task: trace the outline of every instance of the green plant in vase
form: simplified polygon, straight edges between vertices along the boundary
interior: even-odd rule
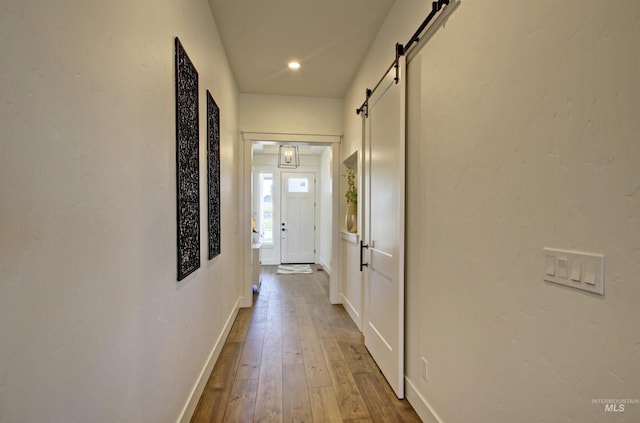
[[[346,173],[347,185],[347,189],[345,193],[345,197],[347,201],[347,209],[345,221],[346,228],[348,232],[353,233],[357,232],[357,201],[358,197],[357,188],[355,185],[355,176],[354,172],[352,168],[347,168]]]

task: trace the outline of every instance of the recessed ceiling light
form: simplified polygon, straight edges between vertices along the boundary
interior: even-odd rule
[[[295,61],[291,61],[288,65],[290,69],[295,70],[299,69],[300,67],[300,63]]]

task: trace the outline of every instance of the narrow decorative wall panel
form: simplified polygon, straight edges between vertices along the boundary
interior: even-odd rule
[[[221,220],[220,211],[221,207],[220,200],[220,110],[210,93],[207,89],[207,142],[208,164],[208,241],[209,259],[212,259],[221,253]]]
[[[177,278],[179,282],[200,267],[200,220],[199,197],[199,150],[198,73],[185,51],[178,38],[175,37],[176,94],[176,137],[177,183]]]

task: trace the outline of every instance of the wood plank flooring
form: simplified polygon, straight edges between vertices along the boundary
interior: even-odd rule
[[[263,266],[261,292],[255,296],[255,306],[249,309],[241,309],[209,379],[192,418],[192,423],[213,422],[331,422],[385,422],[420,422],[419,418],[407,401],[397,399],[363,344],[363,337],[342,306],[329,304],[327,274],[314,268],[314,274],[288,275],[276,275],[277,266]]]

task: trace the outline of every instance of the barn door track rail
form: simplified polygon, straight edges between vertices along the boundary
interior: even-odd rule
[[[450,0],[440,0],[432,2],[432,9],[425,19],[415,32],[408,42],[404,45],[396,42],[395,51],[395,58],[391,65],[389,66],[373,89],[366,88],[366,99],[362,105],[356,110],[356,114],[364,113],[364,117],[368,117],[368,103],[370,98],[383,81],[385,77],[392,68],[395,68],[396,75],[394,79],[397,84],[399,81],[399,58],[407,53],[413,44],[419,41],[420,36],[432,19],[441,11],[443,6],[449,5]]]

